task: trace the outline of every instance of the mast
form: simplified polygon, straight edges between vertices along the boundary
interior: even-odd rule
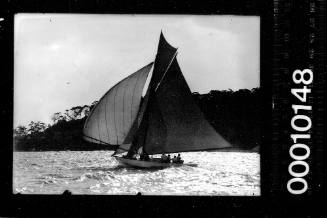
[[[162,32],[161,32],[158,45],[157,54],[154,62],[154,66],[152,75],[144,101],[140,109],[141,113],[137,116],[141,116],[141,121],[139,127],[134,136],[131,147],[127,155],[131,155],[137,152],[145,143],[146,137],[148,130],[148,123],[149,115],[148,109],[153,101],[153,95],[156,89],[167,71],[167,70],[175,57],[177,53],[177,49],[170,45],[166,40]]]

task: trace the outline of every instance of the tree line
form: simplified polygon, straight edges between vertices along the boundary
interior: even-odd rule
[[[250,89],[242,89],[235,91],[230,90],[232,89],[219,91],[215,90],[210,91],[208,94],[203,94],[193,93],[194,98],[206,118],[215,129],[218,132],[229,142],[235,147],[246,149],[251,149],[260,145],[262,135],[262,129],[264,120],[263,117],[262,90],[259,88]]]
[[[250,149],[259,145],[261,140],[261,135],[260,131],[263,124],[262,113],[263,110],[261,89],[255,88],[250,90],[246,89],[241,89],[236,91],[228,90],[213,90],[206,94],[193,93],[193,98],[202,111],[205,117],[220,134],[235,147],[246,149]],[[14,129],[14,151],[38,151],[61,150],[94,150],[113,149],[104,145],[97,145],[84,141],[82,132],[85,121],[90,112],[97,102],[95,100],[91,105],[77,106],[73,107],[62,112],[56,112],[51,116],[52,124],[48,124],[38,121],[32,121],[26,126],[20,125]]]

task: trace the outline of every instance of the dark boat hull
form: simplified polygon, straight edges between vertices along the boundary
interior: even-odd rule
[[[140,168],[165,168],[173,166],[179,166],[184,165],[181,163],[164,163],[160,162],[160,159],[151,159],[150,161],[146,161],[130,159],[115,156],[116,160],[121,164],[125,166]]]

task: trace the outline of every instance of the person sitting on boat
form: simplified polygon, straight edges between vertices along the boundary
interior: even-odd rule
[[[177,159],[176,163],[183,163],[184,162],[181,158],[180,154],[178,154],[177,158],[175,159]]]
[[[171,161],[171,156],[169,155],[168,154],[167,161],[165,162],[170,163]]]
[[[176,163],[177,162],[177,158],[175,154],[174,157],[172,159],[172,163]]]

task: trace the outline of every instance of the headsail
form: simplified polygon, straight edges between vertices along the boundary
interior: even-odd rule
[[[84,139],[93,143],[115,145],[126,144],[130,143],[131,137],[126,136],[135,134],[132,132],[137,130],[137,128],[131,128],[135,122],[139,109],[143,88],[153,63],[149,64],[121,81],[113,87],[100,99],[98,103],[93,109],[85,123],[83,131]]]
[[[208,122],[198,107],[194,102],[189,88],[185,80],[175,57],[153,96],[152,101],[149,105],[148,109],[149,113],[147,133],[145,142],[144,149],[148,154],[169,153],[188,151],[206,150],[213,149],[217,149],[231,146],[223,137],[218,134]]]

